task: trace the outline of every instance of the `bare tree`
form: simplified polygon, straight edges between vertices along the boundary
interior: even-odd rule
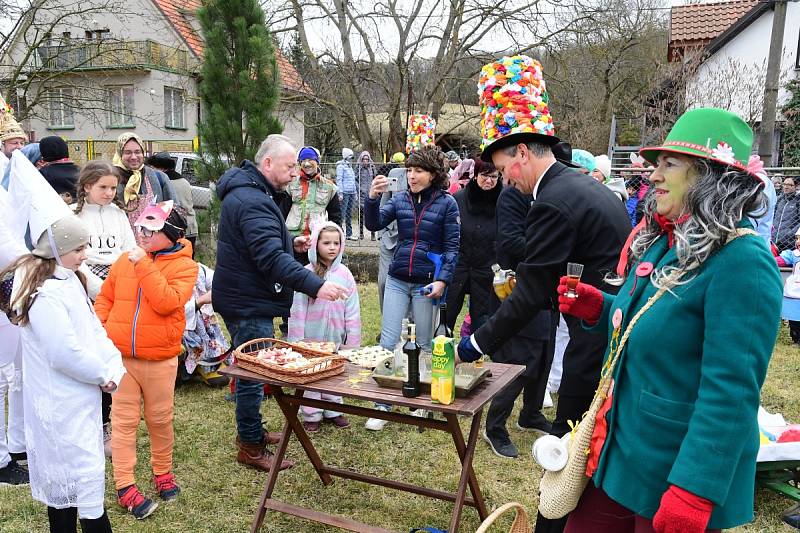
[[[266,0],[266,12],[273,14],[270,26],[274,33],[296,32],[301,48],[309,59],[307,80],[314,90],[313,99],[330,110],[339,136],[346,144],[349,140],[370,150],[379,149],[379,141],[367,114],[380,111],[388,114],[388,129],[387,152],[403,148],[407,112],[427,112],[437,118],[444,104],[463,94],[462,84],[466,78],[473,87],[468,104],[476,105],[474,89],[480,65],[504,50],[510,53],[536,53],[548,39],[565,31],[576,21],[587,17],[576,0],[565,10],[558,2],[547,0],[381,0],[376,1],[314,0],[292,0],[285,2]],[[472,67],[464,73],[465,64]]]
[[[666,62],[667,26],[667,13],[662,0],[599,0],[590,16],[575,23],[572,29],[548,41],[544,63],[558,135],[578,147],[597,153],[604,153],[608,145],[612,115],[624,124],[635,128],[638,138],[643,122],[643,102],[662,81]]]

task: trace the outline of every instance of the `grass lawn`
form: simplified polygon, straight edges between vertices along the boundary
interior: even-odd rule
[[[213,390],[194,382],[180,388],[176,395],[175,424],[175,471],[183,492],[177,502],[161,505],[153,516],[139,523],[116,506],[110,466],[108,462],[106,502],[115,532],[239,532],[248,530],[266,475],[235,464],[235,440],[234,405],[224,400],[224,391]],[[352,427],[343,431],[327,427],[312,437],[324,459],[338,466],[453,491],[458,480],[458,461],[449,435],[439,431],[418,432],[409,426],[391,424],[377,434],[363,429],[363,419],[351,417]],[[400,531],[426,525],[447,528],[452,508],[450,504],[338,478],[329,488],[322,485],[295,439],[291,441],[288,456],[299,460],[296,466],[280,475],[274,497],[293,503],[348,516],[365,522]],[[509,501],[522,502],[534,516],[541,472],[529,453],[534,437],[513,428],[516,413],[510,418],[511,435],[522,455],[516,460],[498,459],[482,441],[478,445],[474,463],[483,493],[491,509]],[[786,331],[782,331],[763,392],[763,403],[768,410],[782,412],[787,419],[800,423],[800,403],[797,399],[797,380],[800,375],[799,349],[790,345]],[[1,487],[0,492],[0,531],[10,533],[47,532],[46,509],[31,499],[29,487]],[[756,495],[756,520],[751,524],[731,531],[746,532],[794,531],[781,523],[777,515],[792,502],[760,488]],[[380,324],[375,283],[361,286],[363,334],[366,343],[377,335]],[[261,531],[273,532],[307,532],[340,531],[270,512]],[[138,477],[140,486],[151,498],[155,495],[149,471],[146,431],[143,423],[140,429]],[[282,419],[274,402],[268,399],[261,409],[271,431],[282,428]],[[460,531],[474,531],[479,523],[476,511],[465,507]],[[510,520],[495,530],[507,531]],[[554,410],[545,412],[552,419]]]

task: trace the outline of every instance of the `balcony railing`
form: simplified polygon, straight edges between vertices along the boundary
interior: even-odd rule
[[[34,54],[31,69],[39,71],[110,70],[143,70],[156,69],[189,72],[195,70],[197,61],[185,50],[168,46],[150,40],[140,41],[117,41],[83,42],[75,40],[56,45],[40,46]]]

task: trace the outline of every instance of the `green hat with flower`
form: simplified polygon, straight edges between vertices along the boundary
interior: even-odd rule
[[[716,108],[697,108],[686,112],[675,123],[662,145],[642,148],[639,153],[647,160],[654,164],[660,152],[669,152],[703,158],[747,172],[753,141],[753,132],[746,122],[737,115],[729,111]]]

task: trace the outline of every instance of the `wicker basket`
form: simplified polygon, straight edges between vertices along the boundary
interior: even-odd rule
[[[339,355],[322,352],[281,340],[272,338],[263,338],[245,342],[234,351],[235,363],[240,367],[258,374],[288,383],[300,384],[312,382],[344,372],[345,358]],[[307,365],[295,368],[289,368],[259,359],[256,355],[262,349],[275,347],[290,348],[294,351],[300,353],[310,360]]]
[[[514,520],[509,530],[509,533],[531,533],[532,531],[529,522],[528,516],[524,506],[516,502],[510,502],[500,507],[493,512],[484,520],[476,531],[476,533],[487,533],[489,529],[500,516],[513,509],[516,513]]]

